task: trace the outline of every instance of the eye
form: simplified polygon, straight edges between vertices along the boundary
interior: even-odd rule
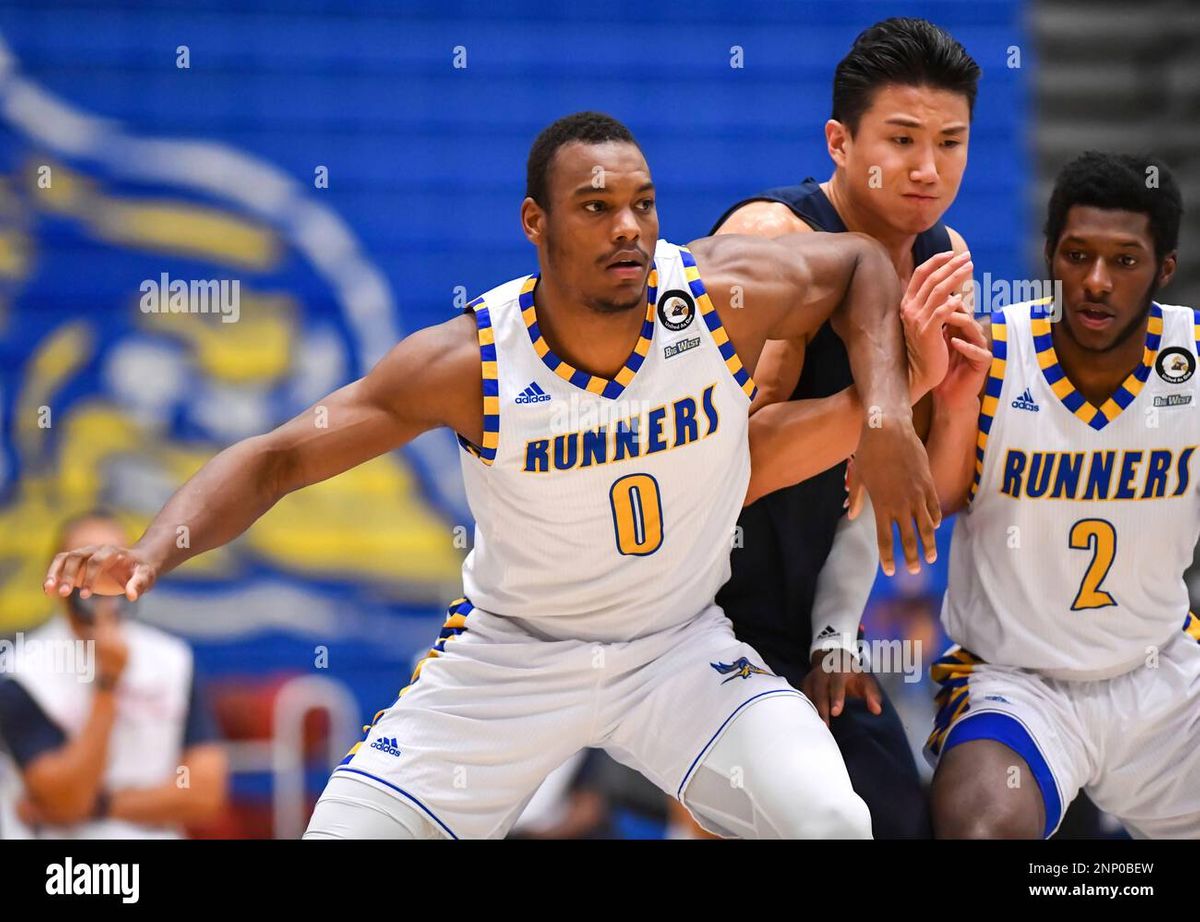
[[[943,146],[949,149],[958,148],[962,143],[960,140],[955,139],[948,139],[943,142]]]
[[[582,208],[590,213],[597,214],[603,211],[605,207],[605,203],[598,201],[589,201],[584,203],[583,204]]]
[[[654,210],[655,206],[655,199],[646,199],[639,203],[640,206],[644,212],[649,212]]]
[[[895,143],[902,146],[908,145],[912,143],[912,139],[907,136],[896,136],[891,139]]]
[[[1075,250],[1069,250],[1064,253],[1069,262],[1079,263],[1083,261],[1086,255],[1083,251]]]
[[[1120,264],[1128,268],[1133,268],[1138,264],[1138,260],[1130,255],[1126,254],[1119,257]]]

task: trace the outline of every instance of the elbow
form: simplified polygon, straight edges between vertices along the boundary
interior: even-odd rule
[[[246,439],[242,444],[251,456],[251,467],[259,472],[258,487],[267,503],[272,505],[280,499],[303,485],[300,479],[295,452],[286,447],[278,446],[272,442],[270,433]]]

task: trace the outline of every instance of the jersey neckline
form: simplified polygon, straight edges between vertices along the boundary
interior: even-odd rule
[[[612,380],[576,368],[553,353],[541,332],[537,320],[534,302],[534,291],[541,275],[531,274],[523,283],[519,297],[519,306],[534,350],[548,369],[567,382],[584,391],[611,399],[618,398],[632,382],[650,350],[655,326],[654,319],[658,281],[657,266],[652,264],[647,283],[647,300],[645,316],[638,340],[626,361]]]
[[[1152,301],[1147,326],[1142,361],[1128,376],[1120,387],[1100,406],[1093,405],[1076,389],[1061,367],[1053,345],[1050,321],[1047,316],[1031,317],[1031,331],[1038,362],[1048,385],[1064,406],[1093,429],[1099,431],[1112,422],[1135,400],[1147,380],[1159,349],[1163,325],[1161,305]]]

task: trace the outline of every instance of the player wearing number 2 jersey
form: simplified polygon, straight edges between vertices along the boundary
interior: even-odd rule
[[[538,249],[540,271],[487,291],[463,316],[405,339],[365,378],[324,399],[327,427],[304,415],[265,436],[235,445],[208,464],[169,502],[134,548],[83,548],[58,557],[48,574],[47,589],[139,593],[182,559],[233,538],[287,492],[333,475],[442,424],[457,432],[476,532],[464,570],[464,597],[451,604],[442,633],[407,685],[335,771],[313,815],[307,836],[491,837],[504,835],[544,776],[581,747],[602,747],[682,800],[716,833],[762,836],[867,836],[870,816],[853,790],[835,745],[810,703],[735,638],[713,595],[728,576],[733,527],[746,496],[806,477],[853,452],[874,469],[877,507],[891,510],[914,557],[916,529],[928,548],[938,513],[928,463],[911,423],[911,402],[939,381],[948,361],[938,313],[906,347],[897,312],[899,287],[883,249],[859,235],[806,235],[772,241],[735,237],[702,239],[685,248],[659,241],[650,170],[628,130],[607,116],[580,112],[551,125],[534,143],[522,216],[525,233]],[[796,430],[789,407],[748,424],[754,364],[765,340],[812,332],[830,317],[845,338],[858,390],[799,416],[821,423]],[[177,526],[190,528],[190,549],[176,548]]]
[[[1200,317],[1193,309],[1157,303],[1153,295],[1174,273],[1181,208],[1178,189],[1165,166],[1151,159],[1088,154],[1064,168],[1051,199],[1045,255],[1062,297],[1007,307],[990,315],[993,359],[980,406],[966,412],[962,498],[968,506],[956,523],[943,621],[956,647],[933,668],[941,706],[927,752],[939,762],[933,786],[935,832],[940,836],[1034,836],[1051,834],[1080,788],[1137,836],[1200,837],[1200,632],[1183,578],[1200,533],[1200,375],[1196,375]]]

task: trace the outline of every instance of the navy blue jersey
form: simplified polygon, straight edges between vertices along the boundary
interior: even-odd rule
[[[736,547],[731,554],[732,575],[716,598],[735,626],[739,638],[754,645],[766,657],[769,649],[790,663],[807,665],[812,635],[811,616],[818,576],[829,554],[843,509],[845,466],[844,462],[802,483],[767,495],[743,510],[738,522],[742,529],[741,547]],[[823,398],[834,394],[853,384],[848,355],[842,342],[827,322],[807,344],[803,369],[791,399]],[[714,233],[736,208],[753,201],[782,202],[816,231],[845,232],[846,227],[816,180],[809,178],[799,185],[772,188],[735,204],[724,213],[713,229]],[[913,248],[914,266],[952,247],[947,229],[941,222],[917,236]]]

